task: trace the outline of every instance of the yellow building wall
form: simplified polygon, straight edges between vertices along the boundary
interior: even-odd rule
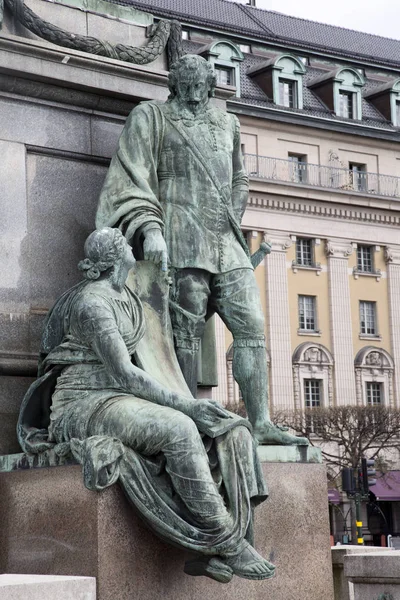
[[[357,352],[366,346],[370,345],[387,350],[391,355],[391,344],[389,322],[389,305],[388,288],[386,274],[386,264],[384,258],[384,251],[382,246],[379,251],[374,251],[374,267],[382,271],[383,276],[378,282],[375,277],[362,276],[361,274],[357,280],[350,271],[356,266],[357,256],[356,251],[349,257],[349,281],[353,329],[354,356],[356,356]],[[377,316],[377,330],[382,339],[360,339],[360,329],[359,304],[360,300],[376,302]]]
[[[290,316],[290,323],[292,346],[293,351],[301,344],[305,342],[315,342],[323,345],[331,352],[331,344],[329,310],[328,275],[326,268],[326,259],[324,251],[324,244],[322,240],[320,244],[314,246],[315,262],[320,263],[323,270],[317,275],[315,271],[300,269],[295,273],[290,265],[295,258],[295,242],[289,249],[287,253],[288,271],[287,269],[288,279],[289,302]],[[312,335],[298,334],[299,323],[298,318],[298,295],[307,295],[316,296],[317,322],[317,327],[321,331],[321,335]]]

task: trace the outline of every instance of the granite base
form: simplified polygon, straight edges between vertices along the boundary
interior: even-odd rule
[[[41,575],[26,575],[4,574],[0,576],[0,596],[2,600],[96,600],[96,582],[94,578]]]
[[[262,463],[270,490],[270,498],[256,510],[256,548],[278,566],[274,580],[253,582],[235,577],[231,583],[223,585],[202,577],[193,578],[183,573],[184,561],[190,556],[165,544],[149,531],[133,511],[120,488],[115,485],[99,493],[89,491],[83,486],[80,466],[69,466],[0,473],[0,521],[1,525],[0,572],[86,576],[97,577],[97,600],[155,600],[160,598],[164,600],[218,598],[218,600],[263,600],[267,597],[276,600],[334,600],[330,549],[326,473],[324,465],[308,463]]]

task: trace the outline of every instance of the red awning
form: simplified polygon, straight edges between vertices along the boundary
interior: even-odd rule
[[[384,475],[377,473],[377,480],[376,485],[370,486],[370,490],[376,497],[377,501],[400,501],[400,470],[395,470],[389,472]]]

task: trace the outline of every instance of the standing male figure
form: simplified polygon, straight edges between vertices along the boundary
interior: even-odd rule
[[[169,263],[172,280],[170,311],[177,357],[185,378],[195,397],[197,384],[197,355],[208,311],[216,311],[234,336],[233,376],[239,385],[255,435],[261,443],[278,444],[307,443],[304,438],[298,438],[274,426],[269,419],[267,369],[263,314],[256,282],[247,246],[239,227],[248,199],[248,180],[241,156],[239,122],[234,115],[210,106],[209,99],[213,96],[216,82],[212,67],[206,60],[196,55],[185,55],[172,66],[168,81],[171,95],[166,103],[145,102],[134,109],[128,118],[102,190],[96,220],[96,227],[119,227],[137,252],[142,250],[144,259],[159,263],[165,272]]]

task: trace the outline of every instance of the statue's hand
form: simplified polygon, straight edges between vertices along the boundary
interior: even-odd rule
[[[144,260],[148,260],[153,262],[157,264],[161,263],[161,267],[162,271],[167,271],[168,256],[166,243],[162,234],[160,230],[156,229],[150,229],[145,235],[145,239],[143,244]]]
[[[206,399],[199,399],[187,403],[183,412],[199,425],[204,422],[211,423],[217,422],[219,418],[223,417],[227,418],[231,418],[231,414],[215,401]]]

